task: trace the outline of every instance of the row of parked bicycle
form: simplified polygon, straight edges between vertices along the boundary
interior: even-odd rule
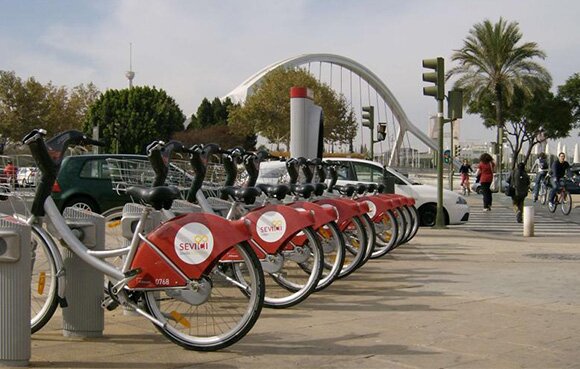
[[[68,146],[100,144],[77,131],[67,131],[45,141],[46,131],[36,129],[23,138],[42,172],[28,218],[19,217],[32,226],[32,246],[31,324],[33,334],[50,320],[58,305],[66,306],[63,258],[54,240],[59,239],[85,262],[105,275],[105,291],[102,306],[110,310],[119,306],[133,310],[149,320],[170,340],[188,349],[207,351],[221,349],[236,342],[248,333],[264,308],[288,308],[301,302],[314,292],[326,288],[338,279],[345,278],[371,259],[380,257],[412,239],[418,231],[418,217],[413,198],[383,193],[380,185],[336,186],[336,163],[298,158],[286,160],[290,180],[288,184],[256,184],[260,162],[272,158],[265,152],[247,152],[239,148],[224,150],[213,144],[186,147],[175,140],[166,144],[157,140],[146,149],[154,177],[150,187],[139,186],[148,175],[140,162],[110,160],[109,167],[118,191],[124,183],[124,189],[136,202],[126,205],[122,215],[125,244],[107,245],[104,251],[89,250],[69,227],[50,196],[50,190]],[[171,159],[177,154],[187,157],[193,169],[189,190],[172,186]],[[226,174],[225,183],[211,189],[205,179],[209,161],[217,155],[221,157]],[[237,187],[238,165],[243,165],[246,172],[245,184]],[[45,218],[49,220],[52,235],[43,227]]]

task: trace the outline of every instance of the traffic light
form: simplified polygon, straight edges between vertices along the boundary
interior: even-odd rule
[[[460,156],[461,152],[461,146],[459,144],[455,144],[457,145],[454,145],[454,155],[455,157]]]
[[[377,128],[377,141],[381,141],[385,140],[386,136],[386,122],[379,122]]]
[[[443,155],[444,163],[448,164],[450,161],[450,150],[445,150],[443,153]]]
[[[422,77],[423,81],[428,82],[434,83],[434,86],[423,87],[423,94],[427,96],[433,96],[437,100],[443,100],[445,96],[444,75],[445,74],[444,67],[444,60],[441,56],[437,58],[429,59],[424,59],[422,62],[423,67],[425,68],[434,70],[434,72],[427,72],[423,73]]]
[[[463,90],[456,89],[448,91],[448,119],[452,120],[462,119],[463,105]]]
[[[362,125],[372,130],[374,129],[374,106],[363,106],[362,109]]]

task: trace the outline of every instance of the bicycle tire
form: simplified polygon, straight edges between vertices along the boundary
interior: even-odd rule
[[[353,217],[342,231],[344,237],[346,253],[345,254],[345,260],[343,266],[337,278],[341,279],[349,275],[357,269],[360,265],[361,261],[365,256],[368,243],[367,242],[367,234],[360,218],[358,217]]]
[[[211,283],[211,293],[208,299],[201,304],[195,305],[186,302],[184,298],[173,298],[179,290],[165,289],[145,291],[144,298],[147,309],[152,316],[164,323],[162,327],[156,325],[157,329],[171,341],[187,349],[199,351],[215,351],[229,346],[235,343],[245,336],[255,324],[262,310],[265,289],[263,272],[258,259],[252,249],[246,242],[233,246],[242,260],[237,262],[218,262],[208,277]],[[240,287],[241,283],[233,283],[242,275],[246,289]]]
[[[290,239],[283,248],[281,255],[283,260],[280,269],[275,272],[268,273],[265,279],[266,287],[266,294],[264,300],[264,306],[270,308],[287,308],[295,305],[303,301],[314,291],[321,278],[324,260],[324,252],[316,234],[310,226],[302,230],[307,240],[303,245],[299,246],[293,244]]]
[[[330,286],[340,273],[343,266],[346,252],[344,239],[335,221],[333,221],[324,225],[318,229],[316,231],[324,253],[324,259],[322,275],[315,289],[316,292],[320,291]]]
[[[407,226],[405,230],[405,233],[402,240],[401,239],[400,245],[407,243],[411,238],[411,236],[413,229],[415,225],[415,221],[413,217],[413,215],[407,206],[403,206],[401,209],[401,213],[403,214]]]
[[[541,204],[546,206],[548,194],[548,187],[542,182],[540,186],[539,196]]]
[[[365,252],[365,255],[357,269],[363,266],[371,257],[375,247],[376,243],[376,233],[374,225],[368,214],[362,214],[362,221],[364,226],[367,237],[367,248]]]
[[[395,248],[399,247],[402,243],[406,234],[407,234],[407,230],[409,226],[401,208],[395,208],[394,211],[395,217],[398,223],[399,231],[399,233],[396,244],[394,245],[394,249]]]
[[[572,198],[567,191],[562,192],[562,197],[560,205],[562,213],[565,215],[569,215],[571,211],[572,207]]]
[[[413,239],[416,235],[418,231],[419,227],[419,216],[417,208],[414,205],[406,208],[410,211],[413,222],[411,233],[407,242]]]
[[[51,237],[38,229],[34,225],[31,230],[31,284],[30,288],[31,306],[31,332],[32,334],[38,331],[48,323],[54,314],[59,303],[57,269],[52,243],[44,237]]]
[[[397,239],[398,231],[398,224],[391,210],[388,210],[384,213],[383,213],[378,221],[374,223],[376,238],[376,244],[371,256],[371,259],[379,258],[383,256],[393,249],[394,246]]]
[[[551,213],[555,213],[557,206],[557,204],[549,202],[548,203],[548,209]],[[557,199],[557,195],[556,197],[555,201]]]

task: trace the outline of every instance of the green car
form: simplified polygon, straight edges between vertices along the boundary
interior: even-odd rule
[[[134,160],[147,161],[147,157],[143,155],[109,154],[68,156],[63,159],[60,170],[52,190],[52,197],[61,212],[67,207],[74,206],[81,207],[106,216],[110,212],[116,211],[128,202],[132,202],[131,198],[123,192],[114,190],[107,159]]]

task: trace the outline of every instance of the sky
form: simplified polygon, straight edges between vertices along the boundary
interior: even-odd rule
[[[209,1],[185,0],[98,0],[0,0],[0,70],[13,71],[22,78],[33,77],[42,82],[71,87],[92,81],[101,91],[128,87],[125,72],[129,67],[129,45],[132,44],[132,69],[136,72],[134,84],[155,86],[164,90],[173,97],[187,116],[193,114],[203,98],[222,97],[263,67],[286,58],[307,53],[328,53],[341,55],[357,61],[378,75],[396,97],[413,124],[427,132],[429,115],[437,109],[434,99],[422,95],[422,59],[444,56],[447,70],[453,66],[450,58],[454,50],[459,49],[472,26],[486,19],[496,22],[501,17],[518,23],[525,42],[536,42],[548,57],[540,61],[553,76],[553,92],[572,75],[580,72],[580,2],[576,0],[477,0],[333,0],[231,0]],[[483,127],[479,116],[467,116],[462,123],[460,141],[493,141],[496,133]],[[577,130],[564,142],[570,147],[580,142]]]

